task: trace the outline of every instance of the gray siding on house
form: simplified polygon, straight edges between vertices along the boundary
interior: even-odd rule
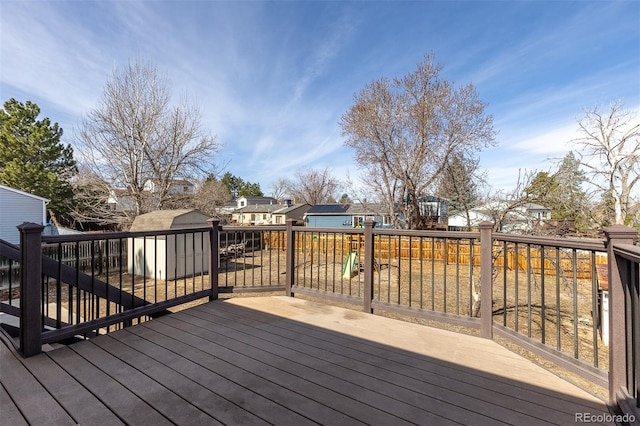
[[[0,185],[0,238],[14,244],[19,244],[20,240],[19,232],[16,227],[25,222],[30,222],[43,225],[46,220],[46,199],[19,191]]]
[[[312,227],[335,228],[351,228],[351,216],[344,215],[328,216],[322,216],[310,215],[308,214],[306,218],[307,220],[307,226]]]

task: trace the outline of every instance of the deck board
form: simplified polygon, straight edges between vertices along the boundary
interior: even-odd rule
[[[166,364],[191,377],[214,392],[219,392],[232,401],[242,405],[254,403],[255,398],[258,403],[263,402],[254,413],[267,421],[277,422],[281,420],[285,421],[289,424],[308,424],[313,423],[304,417],[286,408],[288,399],[290,396],[286,389],[281,389],[271,383],[244,370],[236,368],[194,347],[188,346],[163,334],[145,327],[136,327],[131,329],[130,333],[157,343],[161,347],[163,352],[158,359],[164,355]],[[189,359],[189,365],[185,366],[177,365],[183,363],[182,357]],[[189,367],[193,372],[184,371]],[[229,386],[233,384],[237,386]]]
[[[576,413],[607,414],[605,403],[491,341],[302,300],[283,297],[254,297],[212,302],[24,360],[17,357],[1,342],[0,394],[3,423],[10,418],[9,424],[228,424],[232,425],[377,424],[572,424]]]
[[[5,424],[17,426],[28,425],[27,421],[25,419],[21,414],[18,408],[13,401],[7,392],[3,385],[0,385],[0,412],[2,416],[2,423]]]
[[[47,353],[50,357],[84,387],[88,391],[97,397],[106,406],[125,423],[132,424],[141,424],[168,425],[172,423],[140,397],[128,389],[116,380],[98,368],[98,364],[103,361],[101,357],[89,360],[82,357],[76,352],[77,348],[64,347]],[[88,342],[82,342],[77,345],[92,345]]]
[[[356,359],[343,357],[339,362],[323,356],[314,356],[311,351],[306,350],[307,345],[294,345],[294,349],[268,342],[271,333],[246,333],[243,338],[244,331],[238,327],[230,327],[224,332],[225,324],[220,321],[204,321],[191,313],[180,318],[205,330],[208,335],[217,342],[225,342],[226,346],[245,353],[252,352],[254,356],[273,366],[283,364],[291,372],[343,396],[338,396],[340,401],[353,399],[363,404],[366,413],[379,420],[380,413],[376,407],[385,407],[386,411],[400,419],[413,423],[427,422],[441,424],[449,422],[460,422],[471,424],[490,421],[488,417],[471,413],[458,411],[443,398],[416,398],[417,393],[369,374],[364,374],[353,369],[354,365],[360,362]],[[348,402],[347,409],[353,408],[354,402]],[[357,417],[363,414],[349,413]],[[389,419],[396,424],[398,419]],[[352,398],[343,398],[350,394]],[[240,322],[239,318],[232,322]],[[210,329],[216,324],[215,330]],[[245,329],[250,332],[252,327]],[[345,368],[340,363],[347,364]]]
[[[14,356],[6,345],[0,343],[0,359],[2,360],[0,370],[0,381],[26,422],[30,424],[46,424],[73,425],[77,423],[72,418],[36,379],[22,363]]]
[[[124,423],[109,409],[91,393],[87,392],[85,388],[49,357],[39,356],[29,360],[29,369],[39,382],[67,412],[74,413],[74,421],[81,424],[123,425]]]
[[[466,369],[437,360],[400,353],[389,348],[384,348],[344,336],[333,336],[320,329],[292,323],[272,324],[260,321],[265,315],[252,310],[243,316],[233,315],[233,330],[263,339],[267,339],[277,345],[306,353],[317,358],[330,360],[333,365],[348,365],[363,374],[371,375],[409,388],[417,392],[424,392],[431,387],[431,394],[441,396],[448,390],[456,391],[461,396],[467,396],[500,405],[512,410],[515,403],[532,405],[526,409],[545,408],[544,416],[551,421],[558,413],[573,414],[572,405],[567,405],[567,400],[555,394],[550,396],[539,389],[525,386],[521,383],[515,383],[475,370]],[[206,311],[198,308],[189,311],[189,315],[204,316],[211,314],[218,318],[224,317],[231,307],[222,305],[219,309]],[[598,409],[602,404],[585,401],[581,406],[586,410]],[[293,335],[297,336],[295,340],[288,338]],[[509,365],[502,360],[502,366]],[[270,331],[265,334],[262,330]]]
[[[127,333],[118,333],[117,338],[103,338],[94,340],[95,344],[109,352],[164,386],[170,389],[175,393],[198,407],[217,420],[212,420],[210,424],[220,423],[227,424],[248,424],[253,425],[268,424],[267,422],[252,414],[252,410],[259,412],[265,409],[264,404],[255,403],[255,398],[248,398],[250,403],[244,408],[224,398],[224,394],[231,394],[233,390],[232,386],[219,386],[224,383],[224,378],[220,377],[216,382],[218,388],[222,388],[222,396],[215,393],[203,385],[207,382],[198,369],[190,366],[190,362],[186,359],[177,362],[178,366],[174,369],[172,364],[176,354],[168,353],[168,357],[163,357],[158,346],[151,342],[142,343],[139,338],[133,336],[135,348],[126,344],[130,341]],[[198,383],[199,378],[203,383]],[[167,360],[166,364],[161,361]],[[151,355],[147,354],[147,349]]]
[[[509,423],[522,424],[531,420],[530,413],[536,410],[538,418],[553,422],[558,414],[566,414],[567,403],[556,398],[546,398],[543,405],[539,401],[545,394],[529,392],[525,389],[497,381],[488,381],[484,378],[459,370],[449,369],[449,375],[443,375],[442,366],[429,365],[427,370],[412,360],[399,361],[371,354],[368,347],[357,349],[358,343],[354,338],[339,346],[322,336],[306,335],[310,330],[289,330],[273,324],[261,324],[259,315],[252,318],[233,316],[234,325],[228,325],[228,334],[234,336],[246,334],[249,341],[267,342],[259,345],[289,358],[293,363],[297,359],[312,370],[329,364],[335,376],[345,378],[360,386],[374,390],[409,403],[445,417],[460,412],[458,405],[462,401],[466,409],[481,412],[488,401],[495,406],[492,415],[497,415],[496,422],[507,419]],[[220,318],[225,308],[213,310],[190,310],[188,314],[199,317],[214,314],[217,333],[222,331]],[[489,420],[486,416],[467,417],[452,420],[472,423]],[[293,333],[297,336],[295,340],[287,338]],[[289,353],[283,352],[283,348],[289,349]]]
[[[171,422],[176,423],[185,422],[191,424],[221,424],[180,395],[173,392],[167,387],[148,376],[144,370],[139,370],[126,363],[94,344],[76,345],[73,349],[81,357],[92,360],[98,369],[109,376],[118,383],[153,407],[163,416]]]

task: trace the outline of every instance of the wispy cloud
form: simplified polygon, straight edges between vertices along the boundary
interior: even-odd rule
[[[482,165],[490,169],[493,183],[506,186],[517,178],[518,169],[545,169],[553,158],[560,157],[582,107],[596,105],[622,96],[630,108],[640,104],[640,40],[637,24],[640,13],[630,2],[422,2],[375,2],[367,3],[309,2],[128,1],[124,2],[32,2],[2,1],[0,19],[1,88],[3,97],[16,96],[38,102],[44,114],[61,123],[70,138],[71,128],[95,105],[112,70],[139,56],[156,64],[160,73],[166,73],[176,97],[185,92],[202,107],[203,124],[226,144],[220,159],[233,173],[264,185],[301,167],[332,167],[338,174],[350,169],[353,180],[359,178],[351,151],[343,147],[338,121],[352,101],[352,95],[375,78],[399,76],[413,69],[431,49],[446,68],[444,78],[473,83],[494,116],[500,147],[482,153]]]

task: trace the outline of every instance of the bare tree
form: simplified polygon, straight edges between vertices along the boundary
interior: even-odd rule
[[[284,178],[279,178],[272,184],[271,189],[272,189],[271,194],[272,197],[278,200],[281,200],[290,196],[287,192],[287,188],[288,184],[287,180]]]
[[[82,161],[86,162],[100,179],[115,188],[123,189],[134,204],[133,215],[162,208],[171,197],[171,186],[173,181],[180,178],[200,179],[213,171],[215,155],[219,148],[218,142],[202,128],[200,110],[183,97],[178,104],[172,104],[166,80],[160,77],[154,66],[139,59],[120,70],[116,69],[106,84],[98,106],[87,114],[78,133],[81,144]],[[145,190],[145,183],[150,180],[155,183],[153,197]]]
[[[580,158],[580,163],[587,168],[588,173],[593,177],[590,182],[597,187],[602,196],[603,200],[610,198],[613,204],[613,224],[624,224],[629,219],[633,202],[632,196],[635,187],[640,181],[640,124],[637,113],[625,110],[622,101],[612,102],[607,112],[598,107],[584,111],[584,116],[577,121],[582,137],[575,140],[580,149],[576,150]]]
[[[427,218],[422,216],[420,206],[421,198],[433,192],[452,155],[456,154],[471,159],[477,151],[494,143],[493,117],[484,113],[485,103],[479,100],[474,87],[470,84],[457,89],[449,82],[439,77],[442,66],[435,63],[433,54],[427,54],[414,71],[401,78],[390,80],[383,78],[369,84],[359,93],[354,96],[354,104],[342,117],[340,123],[343,133],[347,138],[345,145],[354,149],[356,162],[362,167],[367,182],[375,188],[379,197],[386,205],[397,227],[401,227],[401,220],[395,215],[397,207],[401,208],[405,226],[423,228],[427,226]]]
[[[306,203],[314,205],[326,202],[332,197],[335,192],[340,186],[340,181],[332,175],[329,169],[325,168],[320,170],[316,169],[301,169],[296,172],[294,180],[285,179],[286,185],[286,193],[290,195],[297,203]]]
[[[191,205],[207,215],[214,217],[220,216],[219,209],[221,207],[233,199],[226,185],[221,181],[214,179],[208,179],[201,185],[192,198]]]
[[[437,195],[448,200],[448,215],[464,213],[466,218],[466,223],[467,229],[471,229],[471,222],[470,211],[478,202],[480,196],[478,182],[484,180],[484,176],[478,173],[479,167],[479,158],[465,158],[454,153],[450,158],[442,173],[438,186]]]
[[[116,195],[115,191],[111,189],[111,185],[100,177],[89,167],[85,164],[81,164],[78,170],[78,173],[71,181],[74,191],[72,210],[70,216],[74,222],[73,226],[82,229],[93,226],[101,227],[108,226],[115,226],[115,228],[126,227],[127,223],[127,217],[122,212],[122,206],[116,206]]]
[[[514,223],[531,221],[532,219],[525,214],[526,205],[531,202],[527,191],[531,184],[535,172],[530,173],[525,171],[519,171],[517,182],[515,187],[510,190],[501,190],[487,194],[483,204],[483,213],[490,218],[490,221],[494,224],[493,229],[494,232],[506,231],[513,227]],[[532,227],[529,222],[525,228],[529,233]]]

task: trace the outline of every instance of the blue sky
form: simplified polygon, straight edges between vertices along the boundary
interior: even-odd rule
[[[432,52],[444,67],[441,76],[459,85],[473,83],[493,118],[499,146],[481,152],[481,165],[494,189],[514,187],[520,170],[549,170],[569,150],[582,109],[622,98],[628,108],[640,111],[640,1],[325,1],[26,1],[0,0],[0,99],[30,100],[38,104],[45,115],[65,129],[64,142],[74,144],[74,129],[98,101],[112,70],[140,56],[156,65],[168,78],[175,100],[185,92],[200,106],[204,126],[224,144],[219,161],[229,172],[260,185],[267,194],[273,181],[301,169],[329,167],[337,177],[359,178],[351,149],[345,148],[338,121],[352,104],[354,94],[376,78],[401,76],[413,70],[427,52]]]

